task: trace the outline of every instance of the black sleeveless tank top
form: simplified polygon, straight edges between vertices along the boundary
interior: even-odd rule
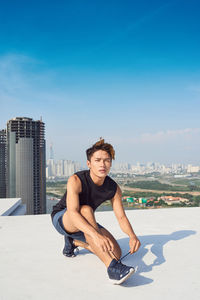
[[[103,185],[99,186],[94,183],[90,176],[90,171],[88,170],[83,170],[85,171],[80,171],[76,173],[75,173],[79,178],[81,181],[82,187],[82,191],[79,195],[80,206],[81,205],[88,205],[92,207],[94,211],[95,211],[97,207],[105,201],[113,198],[115,194],[117,189],[117,185],[115,181],[108,176],[107,175],[105,179]],[[61,200],[54,206],[53,205],[53,210],[51,214],[52,220],[56,213],[66,208],[66,199],[67,191],[66,191]]]

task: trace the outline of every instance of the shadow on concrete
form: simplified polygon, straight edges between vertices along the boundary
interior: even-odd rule
[[[196,231],[188,230],[177,231],[172,233],[168,235],[156,235],[140,236],[138,237],[141,243],[141,247],[136,253],[132,255],[128,255],[122,262],[127,265],[132,265],[136,270],[135,274],[122,284],[125,287],[131,287],[143,285],[150,284],[154,281],[152,278],[148,278],[140,274],[143,273],[147,273],[152,271],[154,267],[157,267],[165,262],[166,260],[163,254],[164,247],[168,242],[173,241],[177,241],[185,238],[191,235],[196,234]],[[118,240],[118,241],[123,253],[122,256],[126,254],[129,250],[129,238],[125,238]],[[145,263],[144,257],[148,254],[146,253],[150,254],[151,258],[154,258],[153,262],[149,264]]]
[[[123,263],[130,266],[134,266],[135,270],[135,274],[132,276],[121,285],[119,286],[130,287],[139,286],[143,285],[150,284],[154,281],[152,278],[145,277],[143,273],[148,273],[152,271],[154,267],[157,267],[165,262],[166,260],[163,254],[164,247],[168,242],[173,241],[177,241],[185,238],[191,235],[196,234],[196,231],[190,230],[181,230],[172,233],[168,235],[156,235],[138,236],[141,243],[140,249],[134,255],[129,255],[122,260]],[[125,238],[117,240],[122,250],[122,258],[129,250],[129,238]],[[85,249],[81,249],[79,253],[81,255],[90,254],[94,255],[91,252]],[[145,263],[147,253],[152,263],[149,264]]]

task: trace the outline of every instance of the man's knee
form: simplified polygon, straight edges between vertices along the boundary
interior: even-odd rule
[[[93,216],[94,213],[92,207],[88,205],[82,205],[80,208],[80,212],[83,216],[87,216],[88,214],[91,215],[92,214]]]

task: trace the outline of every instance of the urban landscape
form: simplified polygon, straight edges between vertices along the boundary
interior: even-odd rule
[[[7,122],[7,130],[3,129],[0,132],[0,172],[1,176],[0,185],[0,198],[13,198],[20,197],[27,214],[35,214],[50,213],[53,205],[58,202],[65,192],[68,178],[73,174],[85,168],[78,162],[67,160],[55,160],[53,146],[50,144],[49,156],[46,160],[45,134],[45,124],[41,121],[35,121],[30,118],[24,117],[17,117]],[[200,166],[189,164],[169,164],[167,165],[155,162],[141,163],[132,164],[128,163],[118,163],[114,162],[110,174],[110,175],[119,185],[122,189],[123,195],[122,201],[125,209],[174,207],[181,206],[200,206]],[[108,201],[100,206],[99,210],[108,210],[112,209],[110,202]]]

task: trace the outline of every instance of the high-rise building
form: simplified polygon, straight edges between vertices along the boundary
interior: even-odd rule
[[[45,132],[43,120],[35,121],[33,119],[24,117],[18,117],[12,119],[7,122],[7,197],[19,197],[22,199],[22,203],[26,205],[27,214],[40,214],[46,212],[46,177],[45,140],[44,136]]]
[[[53,146],[51,143],[50,148],[50,159],[52,159],[53,161],[54,157]]]
[[[6,130],[0,130],[0,198],[6,198]]]

